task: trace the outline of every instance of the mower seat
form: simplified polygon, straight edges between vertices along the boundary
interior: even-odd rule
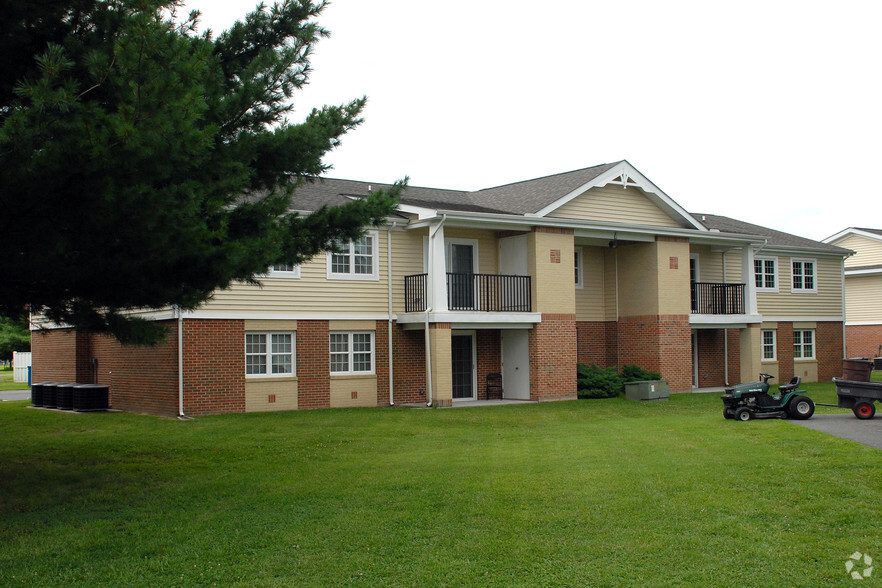
[[[801,382],[801,378],[798,376],[794,376],[788,384],[779,386],[779,392],[784,393],[795,389],[799,386]]]

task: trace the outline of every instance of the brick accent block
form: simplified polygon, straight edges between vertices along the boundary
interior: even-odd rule
[[[298,320],[297,345],[298,408],[305,409],[330,407],[330,370],[329,325],[328,321],[310,321]]]
[[[618,327],[616,322],[608,321],[580,321],[576,323],[577,337],[577,360],[582,363],[589,364],[595,364],[601,367],[613,367],[618,365],[617,341],[618,337]]]
[[[534,326],[529,332],[531,400],[576,399],[576,372],[577,346],[575,314],[542,314],[542,321]]]
[[[691,329],[688,315],[649,315],[643,316],[621,317],[618,324],[619,360],[621,364],[635,364],[643,368],[661,373],[662,377],[670,382],[671,391],[691,390],[692,379]]]
[[[184,374],[184,409],[187,416],[196,416],[245,411],[245,367],[244,320],[215,320],[191,319],[183,321]]]
[[[394,399],[396,404],[426,402],[426,386],[425,335],[424,330],[406,330],[396,323],[393,334]]]
[[[840,377],[842,373],[842,360],[844,356],[843,341],[843,322],[818,322],[816,329],[816,358],[818,362],[818,382],[831,382],[833,377]],[[871,354],[865,357],[872,357]]]
[[[882,345],[882,324],[878,325],[856,325],[852,326],[846,325],[845,329],[846,341],[846,350],[845,357],[861,357],[874,358],[880,355],[880,345]]]
[[[476,395],[478,399],[487,399],[486,383],[488,374],[501,372],[501,334],[499,330],[477,330],[476,335],[477,371],[476,377],[477,383],[477,393]]]

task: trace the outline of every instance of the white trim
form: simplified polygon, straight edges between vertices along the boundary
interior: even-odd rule
[[[763,316],[761,321],[768,322],[842,322],[842,316]]]
[[[695,282],[701,282],[700,273],[700,254],[696,253],[690,253],[690,262],[694,261],[695,273]],[[724,274],[722,282],[726,282],[726,277]]]
[[[577,269],[578,271],[577,277],[574,276],[576,289],[584,289],[584,266],[583,247],[578,246],[574,248],[574,273]]]
[[[348,247],[348,252],[344,253],[336,253],[330,250],[326,254],[327,263],[326,268],[328,280],[343,281],[379,281],[379,239],[377,230],[370,230],[365,232],[362,238],[367,237],[371,239],[372,243],[371,247],[372,251],[371,258],[372,270],[370,274],[360,274],[354,273],[355,267],[354,259],[355,253],[353,249],[354,241],[349,242],[344,246]],[[350,271],[346,273],[333,272],[333,255],[347,255],[349,258],[349,267]]]
[[[375,320],[388,320],[390,316],[386,313],[341,313],[337,314],[327,313],[265,313],[255,312],[251,313],[245,312],[203,312],[198,310],[191,312],[183,312],[183,318],[188,319],[241,320]]]
[[[673,216],[678,216],[693,228],[703,232],[708,232],[708,229],[694,218],[684,209],[642,174],[627,161],[623,161],[614,167],[579,187],[535,213],[536,217],[543,217],[579,196],[593,187],[605,186],[623,176],[628,178],[627,186],[633,186],[641,189],[653,203],[667,213]]]
[[[445,268],[447,272],[451,271],[449,266],[452,256],[451,245],[464,245],[471,246],[473,250],[472,273],[479,273],[479,252],[478,248],[479,242],[477,239],[461,238],[445,238]]]
[[[807,328],[805,329],[801,328],[799,329],[793,329],[793,333],[800,332],[800,333],[811,332],[812,336],[811,346],[812,354],[810,357],[796,357],[795,350],[795,335],[793,343],[794,347],[793,361],[807,361],[816,360],[817,356],[817,341],[816,328]],[[802,335],[801,336],[800,350],[802,350],[805,346]]]
[[[780,290],[780,266],[778,256],[754,256],[754,268],[752,273],[753,283],[756,284],[756,261],[762,261],[763,270],[762,274],[763,278],[762,280],[763,286],[756,286],[754,290],[758,293],[778,293]],[[768,275],[765,271],[765,261],[774,261],[774,274],[775,286],[771,288],[765,286],[766,281],[765,276]]]
[[[846,277],[852,276],[867,275],[877,275],[882,274],[882,266],[877,268],[867,269],[851,269],[845,268],[844,273]]]
[[[255,277],[259,279],[271,278],[294,279],[299,279],[301,276],[301,264],[292,264],[294,269],[289,271],[281,271],[273,269],[274,266],[270,266],[267,272],[268,273]]]
[[[790,289],[791,293],[796,294],[816,294],[818,289],[818,267],[817,260],[812,258],[799,258],[793,257],[790,261],[791,268]],[[813,286],[810,288],[798,288],[794,287],[793,282],[794,274],[793,267],[795,263],[799,263],[803,264],[802,282],[805,283],[805,271],[804,273],[805,264],[810,263],[812,264],[812,282]]]
[[[852,322],[846,321],[844,326],[877,326],[882,325],[882,321],[869,322],[867,321],[858,321]]]
[[[535,324],[541,322],[541,313],[489,312],[428,312],[428,322],[456,323],[478,325],[520,325],[512,328],[531,328]],[[418,313],[397,313],[397,323],[402,324],[414,324],[423,325],[427,317],[425,312]]]
[[[857,228],[849,227],[833,235],[821,240],[821,242],[831,244],[835,241],[841,240],[845,237],[851,235],[860,236],[878,241],[882,241],[882,235],[876,234],[861,230]]]

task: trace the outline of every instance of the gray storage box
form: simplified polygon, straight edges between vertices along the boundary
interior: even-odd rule
[[[650,381],[643,381],[629,382],[625,383],[625,393],[628,400],[642,401],[649,400],[667,400],[670,395],[670,390],[668,381],[660,380],[652,380]]]

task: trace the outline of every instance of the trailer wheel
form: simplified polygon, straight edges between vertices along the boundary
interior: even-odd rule
[[[805,396],[795,396],[788,405],[788,411],[787,411],[791,418],[798,420],[804,420],[808,419],[813,415],[815,408],[813,401],[809,398]]]
[[[854,413],[857,418],[863,420],[871,419],[874,417],[876,410],[873,402],[859,401],[854,405],[853,410]]]
[[[741,407],[735,410],[734,417],[735,419],[744,422],[751,420],[752,416],[751,410],[745,407]]]

